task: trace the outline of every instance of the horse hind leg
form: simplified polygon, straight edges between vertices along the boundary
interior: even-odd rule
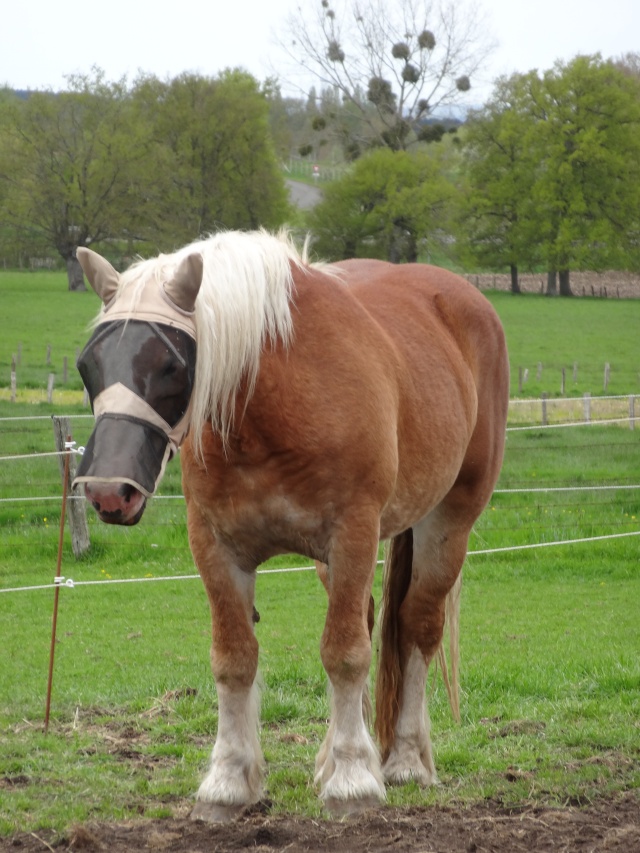
[[[388,576],[384,581],[392,593],[385,593],[376,697],[377,711],[376,728],[382,751],[384,777],[386,782],[400,784],[413,780],[424,786],[437,783],[430,736],[430,724],[425,694],[428,666],[440,647],[443,634],[447,598],[456,583],[465,557],[470,526],[452,522],[442,505],[410,530],[401,535],[404,539],[401,557],[387,567],[387,573],[397,572],[397,577]]]

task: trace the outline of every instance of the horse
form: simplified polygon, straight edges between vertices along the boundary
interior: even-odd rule
[[[104,257],[84,247],[76,252],[86,277],[103,302],[91,337],[77,362],[97,420],[75,478],[103,522],[127,525],[138,523],[169,459],[180,449],[190,548],[207,593],[212,617],[211,665],[217,691],[219,718],[209,768],[199,788],[192,817],[212,821],[231,819],[262,798],[265,770],[259,738],[258,648],[254,594],[257,566],[278,553],[299,553],[315,560],[329,599],[319,653],[330,684],[331,708],[327,733],[316,759],[315,780],[322,803],[330,814],[350,814],[382,803],[386,784],[436,783],[426,696],[427,668],[442,644],[447,601],[455,608],[471,528],[490,499],[502,463],[509,389],[508,357],[502,325],[488,300],[463,278],[430,265],[351,259],[335,264],[311,263],[307,249],[297,250],[288,232],[220,232],[168,254],[136,262],[120,275]],[[387,541],[375,692],[374,736],[365,713],[372,650],[373,582],[380,541]]]

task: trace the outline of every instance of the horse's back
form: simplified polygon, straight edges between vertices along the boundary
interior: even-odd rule
[[[475,288],[461,277],[445,269],[425,264],[394,265],[385,261],[352,259],[336,265],[343,271],[345,282],[354,296],[393,338],[399,347],[407,350],[424,345],[423,335],[435,331],[435,339],[430,343],[437,348],[443,347],[442,339],[451,338],[479,382],[486,377],[486,367],[495,359],[500,369],[505,367],[506,346],[502,326],[490,302]],[[425,334],[412,336],[407,333],[407,326],[420,326]]]
[[[440,268],[420,264],[396,265],[374,260],[350,260],[339,264],[347,288],[389,340],[397,357],[398,406],[397,421],[398,467],[396,487],[385,512],[384,532],[401,528],[410,515],[432,508],[460,479],[473,483],[476,499],[469,502],[469,513],[474,516],[485,503],[495,483],[502,459],[508,398],[509,370],[504,333],[500,321],[488,300],[463,278]],[[405,504],[415,501],[412,509]]]

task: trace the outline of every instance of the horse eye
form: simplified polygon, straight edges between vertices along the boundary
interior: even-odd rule
[[[161,372],[162,378],[170,377],[176,373],[177,369],[177,365],[176,361],[172,360],[166,364],[163,368]]]

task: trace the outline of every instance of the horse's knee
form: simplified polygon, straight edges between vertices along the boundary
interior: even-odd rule
[[[349,626],[345,624],[342,629],[338,626],[334,629],[326,627],[322,637],[320,651],[322,663],[332,683],[352,683],[365,680],[368,672],[371,660],[371,640],[368,632],[362,625],[358,631],[353,625]]]

